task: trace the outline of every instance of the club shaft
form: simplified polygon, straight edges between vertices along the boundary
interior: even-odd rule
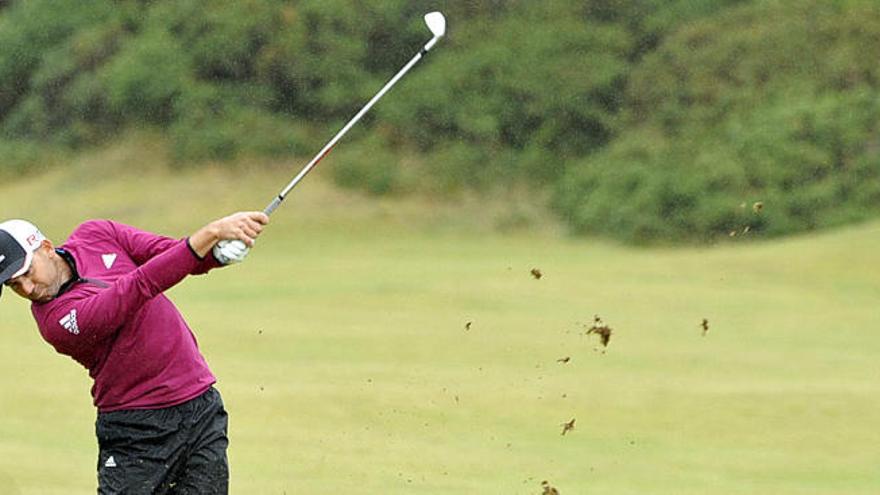
[[[434,45],[437,41],[439,37],[434,37],[399,71],[376,94],[312,159],[291,181],[273,200],[264,210],[265,214],[270,215],[275,211],[288,194],[332,149],[342,136],[346,134],[350,128],[356,124],[384,94],[418,62]]]

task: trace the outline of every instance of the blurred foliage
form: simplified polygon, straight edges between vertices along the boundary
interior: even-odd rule
[[[880,214],[880,69],[863,53],[880,53],[880,12],[874,7],[851,7],[819,1],[793,4],[771,2],[737,8],[686,26],[667,38],[633,70],[626,89],[622,131],[607,148],[570,166],[556,188],[555,205],[577,231],[605,234],[635,242],[709,240],[725,235],[758,234],[780,235],[842,224]],[[755,215],[750,205],[759,201],[767,207]]]
[[[160,129],[180,165],[248,156],[312,156],[430,37],[420,18],[428,10],[441,9],[449,20],[448,37],[363,120],[334,155],[332,177],[340,184],[378,194],[510,187],[520,183],[552,194],[552,206],[577,232],[599,234],[632,242],[704,242],[732,234],[780,235],[841,224],[880,214],[880,137],[877,118],[880,77],[873,54],[880,53],[880,13],[871,0],[543,0],[441,0],[425,2],[402,0],[32,0],[0,3],[0,168],[3,174],[21,173],[44,161],[50,150],[75,150],[104,143],[132,126]],[[758,200],[767,205],[758,215],[750,207]]]

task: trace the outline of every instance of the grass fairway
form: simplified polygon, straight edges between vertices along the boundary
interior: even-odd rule
[[[191,324],[216,375],[231,416],[232,494],[539,494],[546,479],[563,494],[876,494],[880,488],[880,310],[880,223],[820,235],[773,242],[734,242],[706,249],[631,249],[593,240],[570,240],[548,229],[501,233],[490,227],[499,217],[481,204],[435,205],[415,199],[373,201],[331,189],[315,174],[292,195],[245,264],[187,281],[170,292]],[[41,341],[24,302],[8,294],[0,302],[0,390],[5,418],[0,423],[0,492],[7,494],[94,494],[96,455],[88,377],[82,368]],[[117,162],[162,161],[142,149],[136,157],[113,149],[58,171],[2,186],[4,218],[23,215],[41,224],[48,236],[60,241],[77,222],[92,217],[108,217],[181,237],[211,218],[239,208],[261,208],[292,174],[274,166],[268,174],[210,169],[173,176],[159,167],[138,173],[115,172]],[[597,351],[598,339],[583,332],[596,313],[614,329],[606,352]],[[562,424],[574,418],[575,430],[562,436]],[[710,321],[708,334],[702,337],[701,319]],[[529,275],[533,267],[544,272],[540,281]]]

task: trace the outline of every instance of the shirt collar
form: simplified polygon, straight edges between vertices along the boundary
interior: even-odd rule
[[[82,280],[79,275],[74,257],[66,250],[62,248],[56,248],[55,252],[67,263],[71,270],[72,274],[71,278],[62,284],[56,297],[60,296],[71,289],[76,283]]]

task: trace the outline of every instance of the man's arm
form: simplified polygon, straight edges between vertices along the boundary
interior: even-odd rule
[[[94,236],[106,231],[113,239],[139,267],[154,257],[179,243],[180,239],[176,239],[146,231],[127,225],[108,220],[100,220],[86,223],[81,227],[80,236]]]
[[[190,246],[197,255],[202,258],[208,254],[216,243],[222,240],[239,240],[245,243],[249,248],[253,246],[255,241],[269,220],[268,216],[262,212],[239,212],[212,222],[200,229],[189,237]]]
[[[267,216],[260,212],[240,212],[212,222],[190,236],[189,241],[194,253],[206,262],[201,264],[193,274],[203,273],[217,266],[217,262],[205,256],[212,246],[221,240],[238,239],[250,246],[268,220]],[[96,232],[106,232],[114,238],[138,266],[142,265],[154,257],[177,244],[179,240],[145,231],[136,228],[111,221],[92,221],[87,224]],[[204,247],[209,244],[207,253]]]

